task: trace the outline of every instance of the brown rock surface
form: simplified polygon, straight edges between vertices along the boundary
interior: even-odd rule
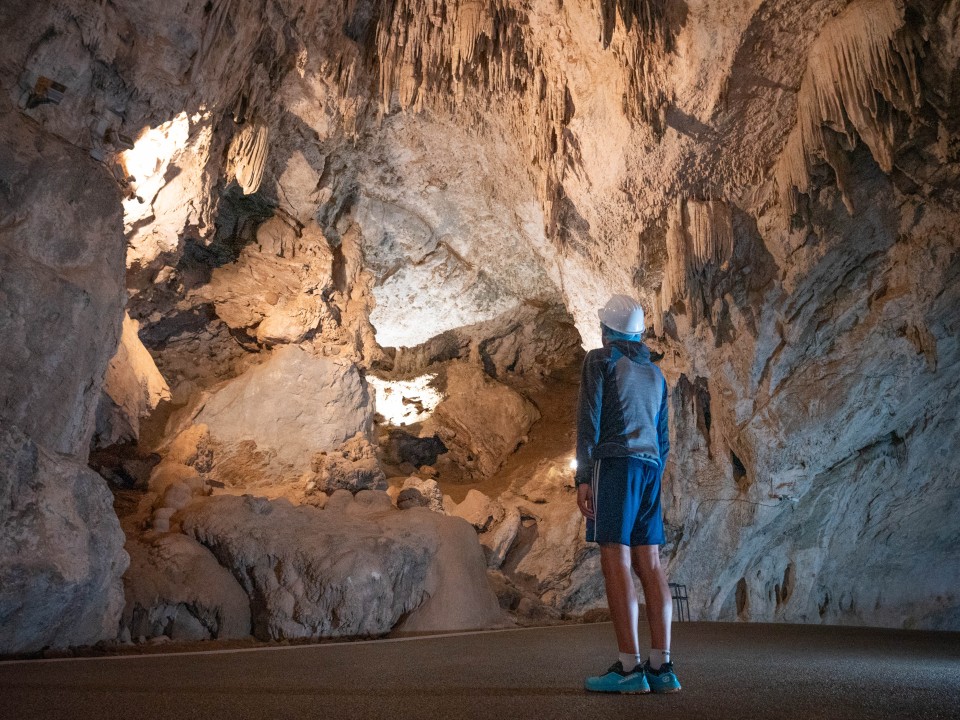
[[[449,457],[467,470],[470,474],[480,478],[489,477],[499,469],[506,458],[523,442],[530,427],[541,416],[536,408],[517,392],[487,376],[480,367],[464,362],[454,362],[446,367],[444,398],[437,406],[433,415],[424,422],[421,435],[436,434],[448,449]]]

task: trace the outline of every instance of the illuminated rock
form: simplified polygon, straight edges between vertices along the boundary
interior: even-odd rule
[[[252,599],[253,634],[262,639],[374,636],[388,632],[407,614],[403,627],[409,630],[435,631],[486,628],[500,621],[496,599],[487,583],[482,554],[473,529],[461,520],[418,509],[401,512],[359,500],[349,500],[350,511],[315,508],[259,498],[222,496],[186,508],[180,518],[185,532],[209,548],[222,565],[230,569]]]
[[[153,360],[137,335],[138,323],[125,316],[120,343],[116,354],[108,366],[102,397],[97,412],[96,443],[100,446],[107,446],[123,440],[136,440],[139,436],[140,419],[147,417],[162,401],[171,399],[169,389]]]
[[[475,489],[470,489],[461,503],[457,504],[450,514],[462,518],[472,525],[478,533],[483,533],[492,525],[502,520],[504,516],[504,509],[499,503]]]
[[[434,413],[423,425],[423,435],[436,434],[448,449],[449,457],[476,477],[488,477],[498,470],[507,456],[523,442],[530,427],[540,416],[536,408],[517,392],[487,376],[480,367],[465,362],[455,362],[445,368],[445,398],[437,407]]]
[[[213,476],[230,483],[243,485],[260,480],[301,475],[311,469],[311,461],[318,452],[338,448],[359,433],[366,435],[371,431],[373,410],[368,388],[354,366],[315,357],[295,346],[285,346],[276,350],[268,361],[255,367],[226,385],[207,400],[195,421],[207,425],[214,448]]]

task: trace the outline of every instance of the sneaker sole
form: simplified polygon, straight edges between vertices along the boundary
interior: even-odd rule
[[[586,692],[602,694],[624,694],[637,695],[650,694],[652,690],[600,690],[585,688]]]

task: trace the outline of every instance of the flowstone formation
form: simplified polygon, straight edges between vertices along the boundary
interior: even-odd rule
[[[600,342],[596,310],[612,292],[634,294],[647,308],[648,337],[670,386],[672,456],[664,479],[668,573],[690,590],[691,615],[700,618],[960,628],[957,452],[960,175],[960,4],[959,0],[571,1],[355,0],[346,3],[237,0],[41,4],[12,0],[1,7],[0,327],[8,341],[0,358],[3,529],[0,534],[0,653],[132,638],[320,637],[487,627],[502,622],[496,600],[520,622],[583,618],[603,605],[596,550],[583,542],[569,465],[580,352]]]

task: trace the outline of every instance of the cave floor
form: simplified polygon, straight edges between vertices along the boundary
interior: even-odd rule
[[[0,717],[17,719],[196,718],[457,718],[624,718],[633,716],[667,720],[674,718],[960,718],[960,634],[814,626],[707,623],[675,624],[674,655],[683,690],[672,696],[612,696],[588,694],[581,689],[582,677],[607,666],[613,645],[611,625],[602,623],[392,640],[218,652],[0,663]]]

